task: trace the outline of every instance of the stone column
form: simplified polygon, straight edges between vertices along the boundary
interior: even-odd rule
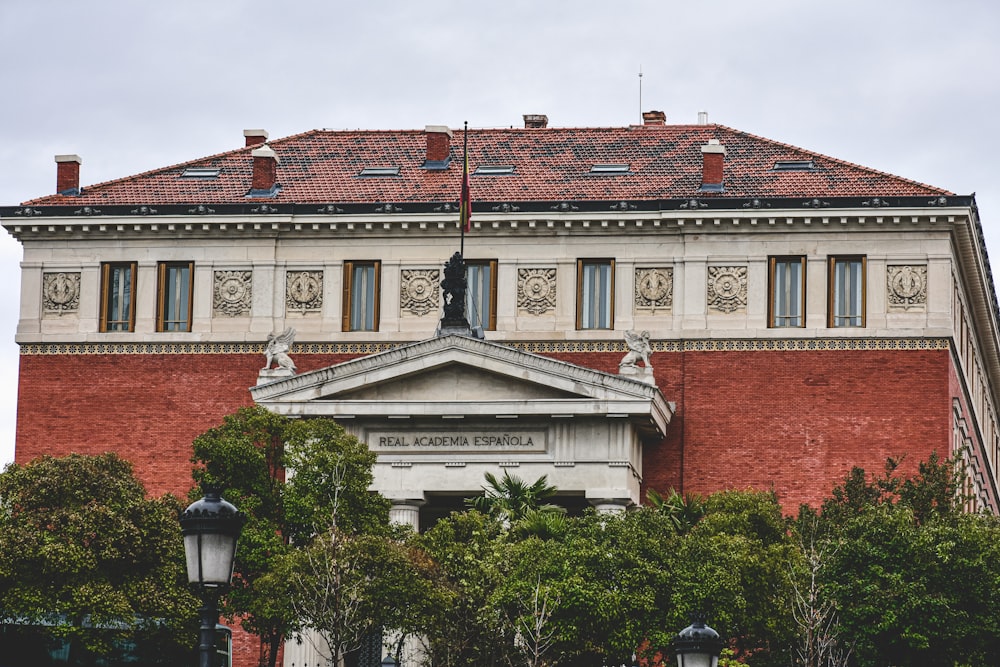
[[[632,502],[629,498],[589,498],[588,500],[594,507],[598,514],[617,514],[625,512]]]
[[[422,497],[417,498],[391,498],[392,505],[389,512],[389,521],[398,525],[410,525],[415,531],[419,531],[419,510],[427,501]]]

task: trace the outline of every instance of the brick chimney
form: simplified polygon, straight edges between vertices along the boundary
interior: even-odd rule
[[[703,165],[701,191],[710,191],[719,192],[723,191],[724,175],[724,160],[726,152],[725,146],[721,145],[717,139],[710,139],[707,145],[700,146],[703,159]]]
[[[654,111],[643,112],[642,115],[644,125],[666,125],[666,116],[665,112],[652,110]]]
[[[259,145],[265,143],[268,137],[268,131],[261,129],[245,129],[243,132],[245,139],[245,146],[247,147]]]
[[[451,142],[453,135],[451,129],[446,126],[434,125],[426,125],[425,129],[426,141],[426,154],[424,166],[429,169],[447,169],[451,154]]]
[[[251,152],[253,160],[253,171],[250,197],[262,197],[273,196],[277,194],[277,167],[279,163],[279,158],[273,149],[265,143]]]
[[[57,164],[57,185],[56,190],[57,194],[75,196],[80,195],[79,179],[82,160],[81,156],[75,155],[55,155],[55,161]]]
[[[542,129],[547,128],[548,122],[548,117],[544,114],[523,114],[524,126],[527,129]]]

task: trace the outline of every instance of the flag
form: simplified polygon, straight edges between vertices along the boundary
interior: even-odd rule
[[[467,124],[464,134],[464,161],[463,178],[461,187],[460,206],[460,223],[463,233],[471,231],[471,203],[470,190],[469,167],[467,147]]]

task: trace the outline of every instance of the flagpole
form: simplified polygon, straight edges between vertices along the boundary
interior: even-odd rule
[[[467,141],[468,121],[465,120],[463,134],[463,163],[462,200],[460,203],[460,226],[461,230],[460,245],[460,253],[464,259],[464,244],[465,228],[471,218],[471,194],[469,190],[469,171],[467,145]]]

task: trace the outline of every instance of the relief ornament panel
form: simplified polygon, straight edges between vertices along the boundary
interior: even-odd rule
[[[286,276],[286,310],[291,311],[298,311],[302,313],[321,310],[323,302],[323,271],[287,271]]]
[[[673,283],[673,269],[666,267],[661,268],[636,268],[635,273],[634,306],[636,312],[654,314],[658,311],[669,311],[672,307]]]
[[[707,297],[709,310],[725,313],[732,313],[744,309],[747,304],[747,296],[748,270],[746,266],[708,266]]]
[[[887,269],[887,295],[889,308],[901,310],[918,309],[925,307],[927,299],[927,267],[923,265],[909,265],[893,266],[889,265]]]
[[[45,313],[55,313],[60,315],[64,313],[77,311],[79,307],[80,289],[80,272],[75,272],[43,273],[43,308]]]
[[[251,311],[252,299],[252,271],[246,270],[236,270],[232,271],[214,271],[214,289],[213,310],[214,314],[235,317],[249,315]]]
[[[438,310],[440,301],[438,285],[440,281],[440,272],[436,269],[402,269],[401,274],[400,297],[400,307],[403,312],[419,317]]]
[[[517,283],[517,304],[519,310],[537,316],[554,310],[556,305],[556,268],[519,268]]]

